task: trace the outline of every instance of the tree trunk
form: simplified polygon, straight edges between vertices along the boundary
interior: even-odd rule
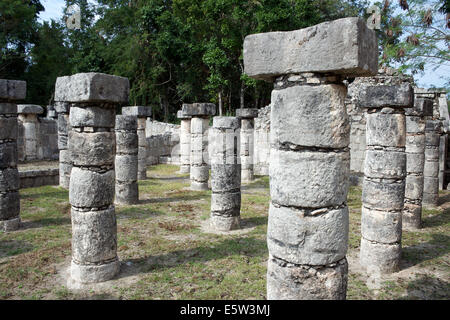
[[[219,91],[218,95],[219,101],[219,116],[222,116],[222,110],[223,106],[222,97],[222,91]]]
[[[245,87],[244,89],[244,84],[245,83],[241,82],[240,98],[240,107],[241,109],[244,108],[244,93]]]

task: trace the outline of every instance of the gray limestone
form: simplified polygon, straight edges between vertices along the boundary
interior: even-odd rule
[[[294,74],[309,72],[340,74],[346,74],[354,76],[369,75],[376,73],[378,66],[378,59],[373,53],[378,51],[376,43],[376,36],[374,31],[367,28],[364,20],[352,17],[322,23],[314,26],[299,30],[283,32],[270,32],[246,36],[243,47],[245,73],[252,78],[270,81],[279,75]]]
[[[184,114],[182,110],[177,111],[177,117],[181,120],[180,131],[180,173],[190,173],[190,164],[191,142],[191,117]]]
[[[211,200],[211,225],[215,230],[224,231],[229,231],[240,227],[240,205],[241,169],[239,161],[240,120],[235,117],[213,117],[213,125],[210,131],[211,165],[211,187],[212,191]]]
[[[360,262],[362,267],[369,273],[390,273],[398,271],[401,255],[402,212],[404,208],[407,167],[407,157],[405,153],[407,124],[404,108],[412,108],[414,101],[413,89],[408,82],[402,82],[402,79],[387,75],[369,78],[360,90],[357,104],[362,108],[366,108],[366,152],[362,198]],[[385,80],[390,77],[393,79],[391,84],[386,85]]]
[[[22,104],[24,105],[18,104],[20,105],[17,105],[18,114],[43,114],[44,110],[42,106],[29,104]]]
[[[118,115],[116,118],[115,133],[116,131],[116,144],[115,171],[116,175],[115,190],[115,202],[119,204],[136,204],[138,201],[138,186],[137,182],[138,172],[138,151],[137,118],[134,116]],[[130,149],[129,145],[136,146]]]
[[[404,206],[402,213],[402,226],[403,230],[416,230],[421,228],[422,221],[421,217],[422,213],[422,203],[424,187],[425,163],[425,117],[433,115],[433,103],[431,99],[425,98],[418,98],[416,97],[414,101],[414,107],[405,110],[406,118],[406,172],[407,172],[405,189]],[[427,171],[429,170],[430,166],[428,166]]]
[[[423,205],[426,207],[434,207],[438,205],[439,193],[439,151],[441,127],[441,120],[427,120],[425,130],[425,153],[424,174]]]
[[[68,150],[64,156],[68,154],[73,161],[70,175],[69,192],[69,201],[72,207],[71,211],[72,227],[72,259],[70,271],[71,277],[67,282],[90,283],[106,281],[112,278],[119,272],[120,264],[117,255],[117,229],[114,204],[115,188],[115,178],[114,161],[116,152],[114,131],[115,123],[115,111],[119,104],[127,101],[129,87],[128,79],[102,74],[89,73],[57,78],[55,92],[55,100],[62,102],[71,102],[70,113],[69,117],[71,130],[69,131]],[[61,133],[66,130],[61,128]]]
[[[212,103],[195,103],[189,104],[183,103],[182,107],[182,111],[183,115],[193,117],[205,117],[214,116],[216,113],[216,105]]]
[[[68,135],[71,130],[69,117],[71,104],[67,102],[55,102],[54,108],[58,115],[57,121],[58,133],[59,164],[59,185],[65,189],[69,189],[70,181],[70,177],[72,166],[72,161],[70,153],[68,147]]]
[[[249,182],[253,181],[254,177],[254,131],[255,123],[254,118],[258,117],[258,109],[252,108],[242,108],[240,109],[236,109],[236,117],[240,119],[241,123],[240,135],[240,149],[241,171],[241,178],[242,182]]]
[[[0,230],[5,232],[14,231],[20,228],[21,223],[20,214],[20,197],[19,193],[20,181],[19,173],[17,168],[18,156],[18,147],[17,143],[18,137],[18,118],[16,100],[24,99],[26,94],[26,82],[0,79]]]

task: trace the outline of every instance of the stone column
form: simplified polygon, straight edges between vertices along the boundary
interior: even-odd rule
[[[209,169],[208,166],[209,159],[208,148],[208,139],[209,117],[215,115],[216,111],[216,107],[215,104],[207,103],[195,103],[193,104],[183,104],[182,111],[185,116],[191,116],[191,144],[190,167],[190,180],[191,184],[190,186],[191,190],[208,190]]]
[[[190,173],[190,164],[191,142],[191,117],[183,114],[182,110],[177,111],[177,116],[180,120],[181,118],[180,133],[180,173]]]
[[[97,73],[81,73],[70,76],[56,78],[55,101],[64,101],[72,103],[70,111],[70,125],[72,129],[69,133],[69,149],[73,164],[71,175],[69,193],[69,200],[71,205],[72,233],[72,258],[69,285],[73,283],[90,283],[106,281],[112,278],[119,272],[120,264],[117,255],[117,231],[114,200],[115,170],[114,172],[115,140],[114,128],[115,122],[115,111],[119,104],[128,102],[129,82],[126,78]]]
[[[138,165],[138,146],[137,123],[137,118],[133,116],[118,115],[116,118],[115,130],[116,138],[116,146],[115,169],[116,178],[115,191],[115,202],[118,204],[137,204],[139,196],[137,179]]]
[[[373,77],[376,83],[368,83],[360,89],[358,100],[359,107],[366,109],[366,154],[362,198],[360,264],[370,273],[389,273],[398,271],[401,255],[402,213],[404,204],[406,169],[406,156],[405,152],[406,136],[406,129],[405,108],[413,107],[414,95],[413,89],[409,83],[402,83],[402,78],[389,76]]]
[[[253,181],[254,177],[254,118],[258,117],[258,109],[254,108],[244,108],[242,109],[236,109],[236,117],[241,119],[240,155],[241,165],[241,176],[242,182],[249,182]]]
[[[0,79],[0,231],[12,231],[17,230],[20,226],[20,212],[19,175],[17,167],[18,157],[17,143],[18,131],[17,108],[16,101],[25,99],[26,95],[26,82]]]
[[[431,116],[433,112],[433,102],[431,99],[415,98],[414,103],[414,108],[409,108],[405,110],[406,120],[406,173],[407,171],[405,190],[404,208],[402,214],[402,230],[410,230],[419,229],[421,226],[422,200],[423,194],[424,180],[425,138],[425,116]]]
[[[269,253],[267,280],[267,299],[345,299],[346,295],[348,267],[346,257],[348,238],[349,213],[346,202],[348,189],[350,157],[349,150],[349,122],[344,102],[347,91],[341,75],[358,76],[374,75],[378,68],[376,33],[367,28],[364,21],[357,18],[346,18],[291,32],[273,32],[246,36],[244,43],[244,62],[246,74],[253,78],[275,82],[271,100],[271,142],[269,174],[271,199],[267,237]]]
[[[40,148],[40,144],[39,137],[40,133],[39,126],[39,122],[37,116],[43,113],[44,109],[38,105],[33,105],[28,104],[24,105],[17,105],[18,116],[18,120],[22,123],[24,130],[25,161],[42,159],[42,148]]]
[[[55,110],[58,116],[57,120],[58,130],[58,138],[59,160],[59,185],[65,189],[69,189],[70,176],[72,167],[72,162],[71,160],[67,142],[68,142],[68,134],[70,130],[69,116],[70,108],[70,104],[67,102],[55,102]]]
[[[425,128],[425,153],[424,176],[423,203],[424,207],[434,207],[438,205],[439,195],[439,151],[441,127],[441,120],[427,120]]]
[[[152,152],[152,150],[149,150],[146,138],[146,119],[151,116],[152,107],[138,106],[130,106],[122,108],[122,114],[124,115],[133,116],[137,117],[137,124],[138,146],[138,180],[143,180],[147,179],[147,156],[148,152]]]
[[[239,119],[235,117],[221,117],[217,116],[213,118],[213,125],[210,132],[211,154],[211,187],[212,191],[211,200],[211,226],[215,229],[221,231],[228,231],[240,228],[241,184],[241,166],[239,157],[240,123]]]

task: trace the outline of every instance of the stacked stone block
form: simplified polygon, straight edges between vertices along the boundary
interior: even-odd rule
[[[345,299],[346,295],[348,266],[346,258],[349,216],[346,202],[350,162],[349,149],[349,122],[344,102],[347,92],[341,76],[365,76],[375,74],[377,69],[377,43],[375,33],[367,28],[364,21],[354,18],[346,18],[291,32],[273,32],[247,36],[244,41],[244,62],[246,74],[253,78],[276,82],[271,99],[270,191],[271,195],[267,238],[269,253],[267,280],[267,299]]]
[[[404,204],[406,169],[406,156],[405,152],[406,136],[406,121],[404,108],[413,108],[414,96],[413,89],[409,83],[402,83],[402,79],[388,76],[373,77],[376,83],[369,83],[360,90],[358,101],[360,107],[366,109],[366,154],[362,198],[360,264],[370,273],[389,273],[398,271],[401,255],[402,213]],[[392,80],[390,84],[385,83]]]
[[[254,120],[258,115],[258,109],[250,108],[245,108],[236,110],[236,115],[241,121],[240,153],[241,167],[241,176],[242,182],[251,182],[254,178],[254,126],[255,122]]]
[[[187,116],[191,116],[191,144],[190,167],[190,188],[193,190],[208,190],[209,171],[208,164],[209,160],[208,147],[208,139],[209,117],[215,115],[216,111],[216,107],[215,104],[207,103],[194,103],[192,104],[183,104],[182,109],[183,114]]]
[[[38,115],[43,114],[44,110],[40,105],[34,105],[27,104],[25,105],[17,105],[18,119],[23,127],[24,156],[24,160],[30,161],[44,158],[43,157],[42,152],[42,148],[40,148],[40,143],[39,139],[40,133],[40,127],[38,119]]]
[[[239,119],[235,117],[213,117],[213,125],[210,132],[211,156],[211,187],[212,191],[211,200],[211,225],[215,230],[224,231],[228,231],[240,228],[241,182],[241,166],[239,156],[239,145],[240,135],[239,131],[240,125]]]
[[[72,244],[71,281],[78,283],[91,283],[109,280],[119,272],[120,264],[117,255],[117,229],[114,202],[115,173],[114,168],[115,146],[115,110],[119,105],[128,102],[129,82],[126,78],[97,73],[81,73],[75,75],[57,78],[55,89],[55,101],[71,102],[70,116],[69,149],[73,164],[71,175],[69,193],[69,200],[71,205],[72,233]]]
[[[118,115],[116,118],[115,130],[116,138],[116,146],[115,169],[116,178],[115,191],[115,202],[119,204],[136,204],[138,201],[138,185],[137,181],[138,163],[138,146],[137,123],[137,118],[133,116]]]
[[[55,102],[55,110],[58,116],[57,120],[58,134],[59,163],[59,185],[65,189],[69,189],[70,177],[71,172],[72,168],[72,162],[68,148],[68,136],[70,129],[69,115],[70,111],[70,103],[66,102]]]
[[[18,158],[17,143],[18,129],[17,108],[16,101],[25,99],[26,93],[26,82],[0,79],[0,231],[12,231],[17,230],[20,226],[20,214],[19,175],[17,167]]]
[[[423,203],[424,207],[434,207],[438,205],[439,195],[439,150],[441,134],[441,120],[427,120],[425,128],[425,153],[424,176]]]
[[[424,182],[425,141],[425,116],[431,116],[433,111],[433,103],[431,99],[415,98],[414,103],[414,108],[409,108],[405,110],[406,118],[406,170],[407,174],[406,178],[404,208],[402,215],[402,230],[410,230],[419,229],[421,225],[422,202]]]
[[[138,146],[138,180],[145,180],[147,177],[147,156],[148,152],[152,152],[152,150],[149,150],[146,138],[146,123],[147,117],[151,117],[151,108],[143,106],[130,106],[122,108],[122,114],[124,115],[133,116],[137,117],[137,124]]]
[[[190,164],[191,142],[191,117],[183,114],[182,110],[177,111],[177,117],[181,119],[180,134],[179,136],[180,140],[180,173],[190,173]]]

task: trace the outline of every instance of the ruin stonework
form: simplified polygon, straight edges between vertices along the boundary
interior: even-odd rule
[[[65,189],[69,189],[70,180],[70,176],[72,168],[72,162],[68,148],[68,135],[70,130],[69,112],[70,114],[70,103],[66,102],[55,102],[55,110],[57,114],[58,139],[59,159],[59,185]]]
[[[240,122],[238,118],[234,117],[227,117],[217,116],[213,118],[213,125],[210,131],[211,165],[211,187],[212,191],[211,198],[211,217],[210,222],[213,229],[221,231],[228,231],[240,228],[241,186],[241,165],[239,159]]]
[[[272,32],[247,36],[244,41],[244,62],[246,74],[254,78],[275,82],[271,100],[271,142],[269,175],[271,200],[267,236],[269,255],[267,277],[267,299],[345,299],[346,295],[348,267],[346,257],[348,238],[349,215],[346,201],[347,197],[350,159],[349,150],[349,124],[344,102],[347,92],[340,75],[367,76],[377,74],[377,45],[375,33],[367,28],[364,21],[354,18],[344,18],[296,31],[282,32]]]
[[[254,143],[254,175],[265,176],[269,174],[270,141],[270,113],[271,107],[269,105],[263,108],[258,109],[258,116],[255,120]]]
[[[39,151],[42,153],[42,148],[39,148],[39,143],[38,138],[39,128],[38,115],[43,114],[44,110],[41,106],[37,105],[28,105],[17,105],[18,119],[21,123],[23,127],[24,156],[24,160],[35,160],[39,158],[42,158],[42,154],[38,155]]]
[[[92,283],[105,281],[111,279],[119,272],[120,264],[117,255],[117,225],[114,206],[115,182],[114,162],[115,154],[115,111],[118,105],[128,102],[129,82],[127,78],[97,73],[81,73],[75,75],[57,78],[55,88],[55,101],[59,101],[71,103],[70,116],[69,149],[73,164],[71,175],[69,191],[69,201],[71,205],[72,235],[72,259],[68,284],[74,283]]]
[[[120,204],[137,204],[139,199],[138,184],[138,146],[137,123],[137,118],[133,116],[116,115],[115,129],[116,145],[115,168],[115,173],[116,177],[115,184],[115,203]]]
[[[187,116],[191,116],[191,144],[190,167],[190,186],[191,190],[208,190],[209,171],[208,164],[209,159],[208,148],[208,140],[209,118],[210,116],[214,116],[216,112],[216,108],[215,104],[209,103],[195,103],[191,104],[183,104],[182,109],[183,114]]]
[[[151,108],[143,106],[130,106],[122,108],[122,114],[137,117],[137,124],[138,146],[138,180],[145,180],[147,177],[147,154],[152,151],[149,150],[146,137],[146,124],[147,118],[151,116]]]
[[[241,176],[242,182],[250,182],[254,180],[254,125],[255,121],[254,120],[258,115],[258,109],[249,108],[236,109],[236,117],[240,118],[241,124],[240,148],[241,172]]]
[[[21,221],[20,216],[19,173],[17,168],[18,156],[17,142],[18,132],[18,118],[16,101],[25,99],[26,93],[26,82],[22,81],[8,80],[0,79],[0,231],[13,231],[19,229]]]
[[[180,133],[179,132],[180,146],[180,173],[190,173],[190,164],[191,142],[191,117],[183,114],[182,110],[177,111],[177,117],[181,120]]]
[[[425,127],[425,152],[424,175],[423,205],[425,207],[434,207],[438,205],[439,195],[439,150],[441,134],[441,129],[442,125],[440,120],[427,120]]]
[[[367,79],[367,83],[361,88],[358,97],[358,106],[365,109],[366,123],[366,152],[362,198],[360,261],[361,265],[369,273],[389,273],[398,271],[401,255],[402,215],[404,204],[406,169],[406,155],[405,151],[406,139],[406,125],[405,108],[412,108],[414,101],[414,92],[409,79],[388,75],[380,75]]]
[[[431,116],[433,111],[433,103],[431,99],[427,98],[415,98],[414,103],[414,108],[409,108],[405,110],[406,118],[406,170],[407,174],[406,178],[404,206],[402,214],[402,230],[413,230],[421,228],[422,201],[424,186],[424,172],[425,150],[425,116]]]

